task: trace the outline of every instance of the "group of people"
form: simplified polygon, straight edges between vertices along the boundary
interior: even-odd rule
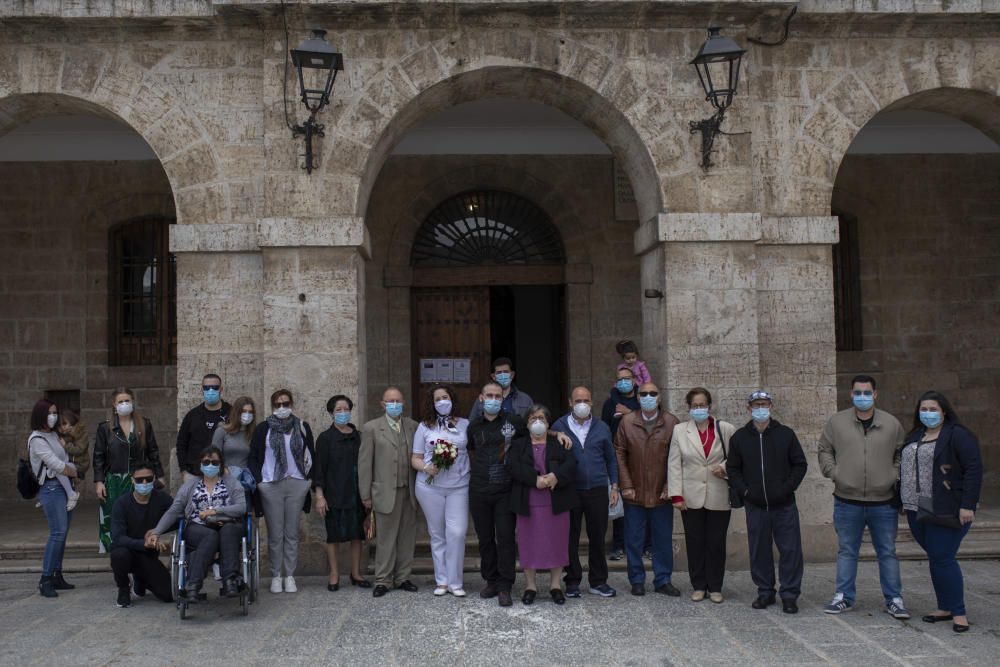
[[[723,602],[727,534],[733,508],[745,508],[751,576],[759,592],[751,607],[762,610],[780,600],[785,613],[796,613],[804,568],[795,492],[806,475],[808,462],[794,430],[772,418],[773,396],[757,390],[747,398],[748,421],[739,427],[714,417],[711,391],[699,386],[686,392],[687,421],[681,422],[662,405],[662,396],[630,341],[623,341],[614,384],[597,417],[589,387],[573,387],[566,413],[557,417],[517,387],[511,359],[499,358],[466,419],[450,386],[435,386],[421,423],[407,417],[404,395],[398,387],[387,387],[380,400],[383,414],[357,428],[352,421],[353,400],[341,394],[326,403],[332,424],[314,440],[310,425],[295,415],[292,392],[282,388],[270,396],[271,414],[262,420],[251,397],[223,402],[221,378],[211,373],[202,380],[203,401],[186,415],[177,434],[177,455],[185,480],[173,499],[163,488],[163,471],[151,423],[135,413],[133,392],[115,390],[110,417],[98,427],[92,470],[101,505],[100,542],[110,553],[121,607],[150,589],[159,600],[172,600],[169,574],[157,558],[166,549],[162,537],[184,519],[187,543],[193,549],[186,589],[176,593],[196,603],[211,563],[217,559],[224,595],[239,595],[239,544],[251,506],[267,521],[272,593],[295,593],[300,515],[312,506],[326,523],[330,592],[340,588],[337,544],[351,543],[350,585],[369,588],[377,599],[393,590],[418,591],[411,579],[418,504],[426,520],[434,569],[434,595],[464,597],[465,541],[470,513],[478,540],[483,597],[511,607],[517,560],[525,572],[521,603],[531,606],[538,596],[538,570],[548,571],[549,596],[556,605],[580,596],[583,577],[579,543],[585,526],[588,539],[587,591],[611,598],[605,540],[610,516],[623,515],[613,534],[611,558],[624,549],[631,595],[646,594],[644,554],[651,556],[654,592],[679,597],[672,579],[674,509],[682,518],[693,601]],[[878,394],[874,378],[859,374],[851,383],[852,407],[831,416],[817,445],[821,472],[834,481],[834,522],[839,544],[835,595],[823,611],[837,615],[855,607],[858,552],[866,526],[876,549],[885,610],[896,618],[907,619],[895,547],[899,513],[905,513],[915,539],[927,553],[938,608],[922,618],[926,622],[952,621],[955,632],[968,630],[957,550],[971,524],[978,502],[983,470],[977,441],[942,394],[929,391],[918,400],[909,434],[891,414],[875,408]],[[81,438],[77,421],[46,400],[33,410],[29,454],[40,481],[39,501],[51,526],[39,589],[46,597],[71,587],[62,575],[62,551],[83,466],[69,458]],[[365,579],[360,569],[363,540],[375,539],[374,582]],[[772,548],[780,553],[776,578]]]

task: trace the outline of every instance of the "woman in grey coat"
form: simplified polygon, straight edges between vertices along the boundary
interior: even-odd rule
[[[243,488],[239,481],[227,471],[222,451],[214,446],[210,446],[201,453],[200,475],[185,482],[178,491],[170,508],[151,532],[150,541],[152,547],[156,547],[159,536],[175,528],[180,518],[186,521],[184,538],[190,550],[187,581],[179,596],[189,603],[196,603],[205,577],[216,553],[220,556],[220,571],[223,581],[223,594],[228,597],[238,596],[242,582],[239,576],[241,538],[245,529],[243,519],[247,510]]]

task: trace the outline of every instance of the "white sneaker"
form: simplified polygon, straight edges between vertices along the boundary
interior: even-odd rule
[[[443,596],[449,591],[446,586],[439,585],[434,590],[433,594],[438,597]]]
[[[213,573],[213,577],[216,581],[220,581],[222,577],[221,576],[220,568],[218,563],[213,563],[212,568]]]
[[[297,589],[294,577],[290,575],[285,577],[284,582],[284,591],[287,593],[296,593]]]
[[[449,588],[448,591],[449,592],[456,597],[466,597],[466,592],[461,588]]]
[[[69,497],[66,507],[66,511],[71,511],[75,508],[79,501],[81,495],[80,492],[73,491],[75,492]]]
[[[282,585],[282,578],[279,576],[275,577],[272,577],[272,580],[270,588],[270,593],[282,593],[283,590]]]

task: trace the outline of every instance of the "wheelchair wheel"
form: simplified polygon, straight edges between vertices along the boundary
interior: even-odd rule
[[[180,620],[184,620],[187,616],[187,602],[183,601],[178,601],[177,605],[178,607]]]
[[[171,581],[171,590],[175,595],[179,589],[179,569],[180,565],[179,560],[179,541],[176,535],[174,535],[171,547],[170,567]]]
[[[252,552],[253,556],[250,570],[251,580],[248,584],[251,598],[251,602],[256,602],[259,596],[260,574],[260,560],[261,556],[259,531],[255,525],[253,532],[253,548]]]
[[[249,614],[250,599],[249,598],[249,592],[246,588],[240,593],[240,598],[242,609],[243,616],[248,616]]]

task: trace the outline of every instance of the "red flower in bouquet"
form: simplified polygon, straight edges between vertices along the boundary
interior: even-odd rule
[[[452,443],[442,439],[437,439],[433,444],[431,463],[439,470],[448,470],[457,459],[458,453],[457,447]],[[434,476],[427,475],[427,484],[433,484]]]

